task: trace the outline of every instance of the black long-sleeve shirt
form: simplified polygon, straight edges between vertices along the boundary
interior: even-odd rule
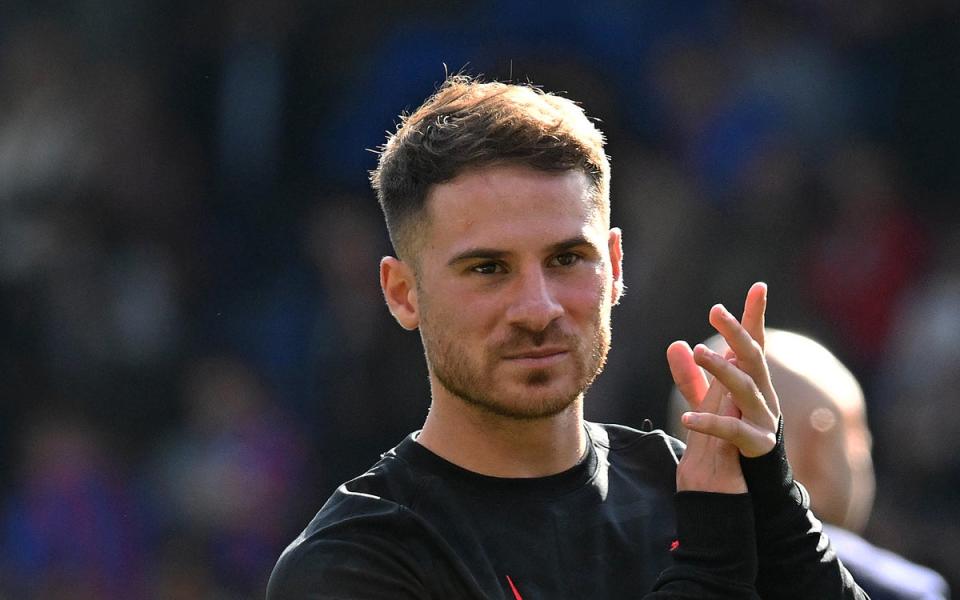
[[[320,599],[487,599],[528,600],[565,598],[758,599],[758,544],[803,554],[774,562],[759,580],[765,583],[764,599],[796,597],[788,593],[796,568],[815,579],[832,572],[845,585],[826,588],[806,587],[807,598],[864,598],[827,547],[804,542],[818,526],[788,481],[765,482],[776,503],[770,514],[756,511],[750,496],[675,491],[676,466],[683,444],[659,432],[644,433],[625,427],[587,423],[589,441],[584,460],[569,470],[550,477],[522,479],[496,478],[472,473],[448,462],[418,444],[412,434],[363,475],[341,486],[297,539],[284,551],[270,579],[267,600]],[[757,514],[774,522],[757,524],[773,540],[758,539],[754,531]],[[781,476],[780,470],[759,468],[755,476]]]

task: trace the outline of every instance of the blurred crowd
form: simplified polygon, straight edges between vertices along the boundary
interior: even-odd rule
[[[366,175],[400,110],[415,108],[450,71],[535,83],[579,100],[607,134],[612,161],[614,222],[624,229],[626,296],[614,314],[614,347],[606,373],[588,394],[588,418],[638,426],[646,417],[662,427],[671,383],[663,352],[672,339],[699,340],[709,335],[706,312],[715,301],[737,306],[751,281],[770,283],[769,324],[804,332],[824,342],[851,367],[866,388],[878,474],[877,503],[865,537],[940,571],[960,590],[960,268],[960,9],[951,1],[673,0],[372,2],[277,0],[85,2],[9,2],[0,9],[0,598],[261,598],[274,561],[339,482],[358,473],[422,422],[430,398],[418,337],[395,326],[380,299],[376,261],[391,249]]]

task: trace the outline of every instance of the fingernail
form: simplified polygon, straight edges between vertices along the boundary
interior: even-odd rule
[[[682,420],[684,424],[689,425],[696,425],[699,420],[698,415],[689,412],[682,415]]]

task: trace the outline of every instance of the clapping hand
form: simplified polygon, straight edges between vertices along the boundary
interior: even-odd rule
[[[667,350],[668,361],[676,386],[692,408],[682,416],[682,422],[691,432],[677,474],[678,489],[732,493],[746,492],[746,485],[740,470],[738,453],[748,457],[762,456],[774,448],[780,415],[779,403],[772,384],[764,355],[764,323],[767,294],[766,284],[756,282],[748,292],[741,322],[720,304],[711,307],[708,320],[730,347],[725,355],[718,354],[700,343],[692,350],[686,342],[676,341]],[[708,381],[705,371],[713,377]]]

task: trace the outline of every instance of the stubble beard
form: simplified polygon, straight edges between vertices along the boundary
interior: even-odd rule
[[[426,319],[421,322],[421,332],[430,371],[446,390],[466,403],[492,415],[517,420],[534,420],[552,417],[565,411],[585,392],[604,368],[610,346],[611,334],[609,317],[598,312],[594,324],[592,340],[561,332],[555,323],[540,333],[514,331],[510,339],[484,350],[482,359],[474,361],[452,335],[433,335]],[[501,359],[504,347],[533,347],[548,343],[559,343],[570,349],[574,363],[570,368],[575,369],[573,390],[532,400],[517,397],[508,390],[499,389],[494,367]],[[529,370],[522,384],[536,394],[537,388],[544,388],[560,376],[550,368]]]

